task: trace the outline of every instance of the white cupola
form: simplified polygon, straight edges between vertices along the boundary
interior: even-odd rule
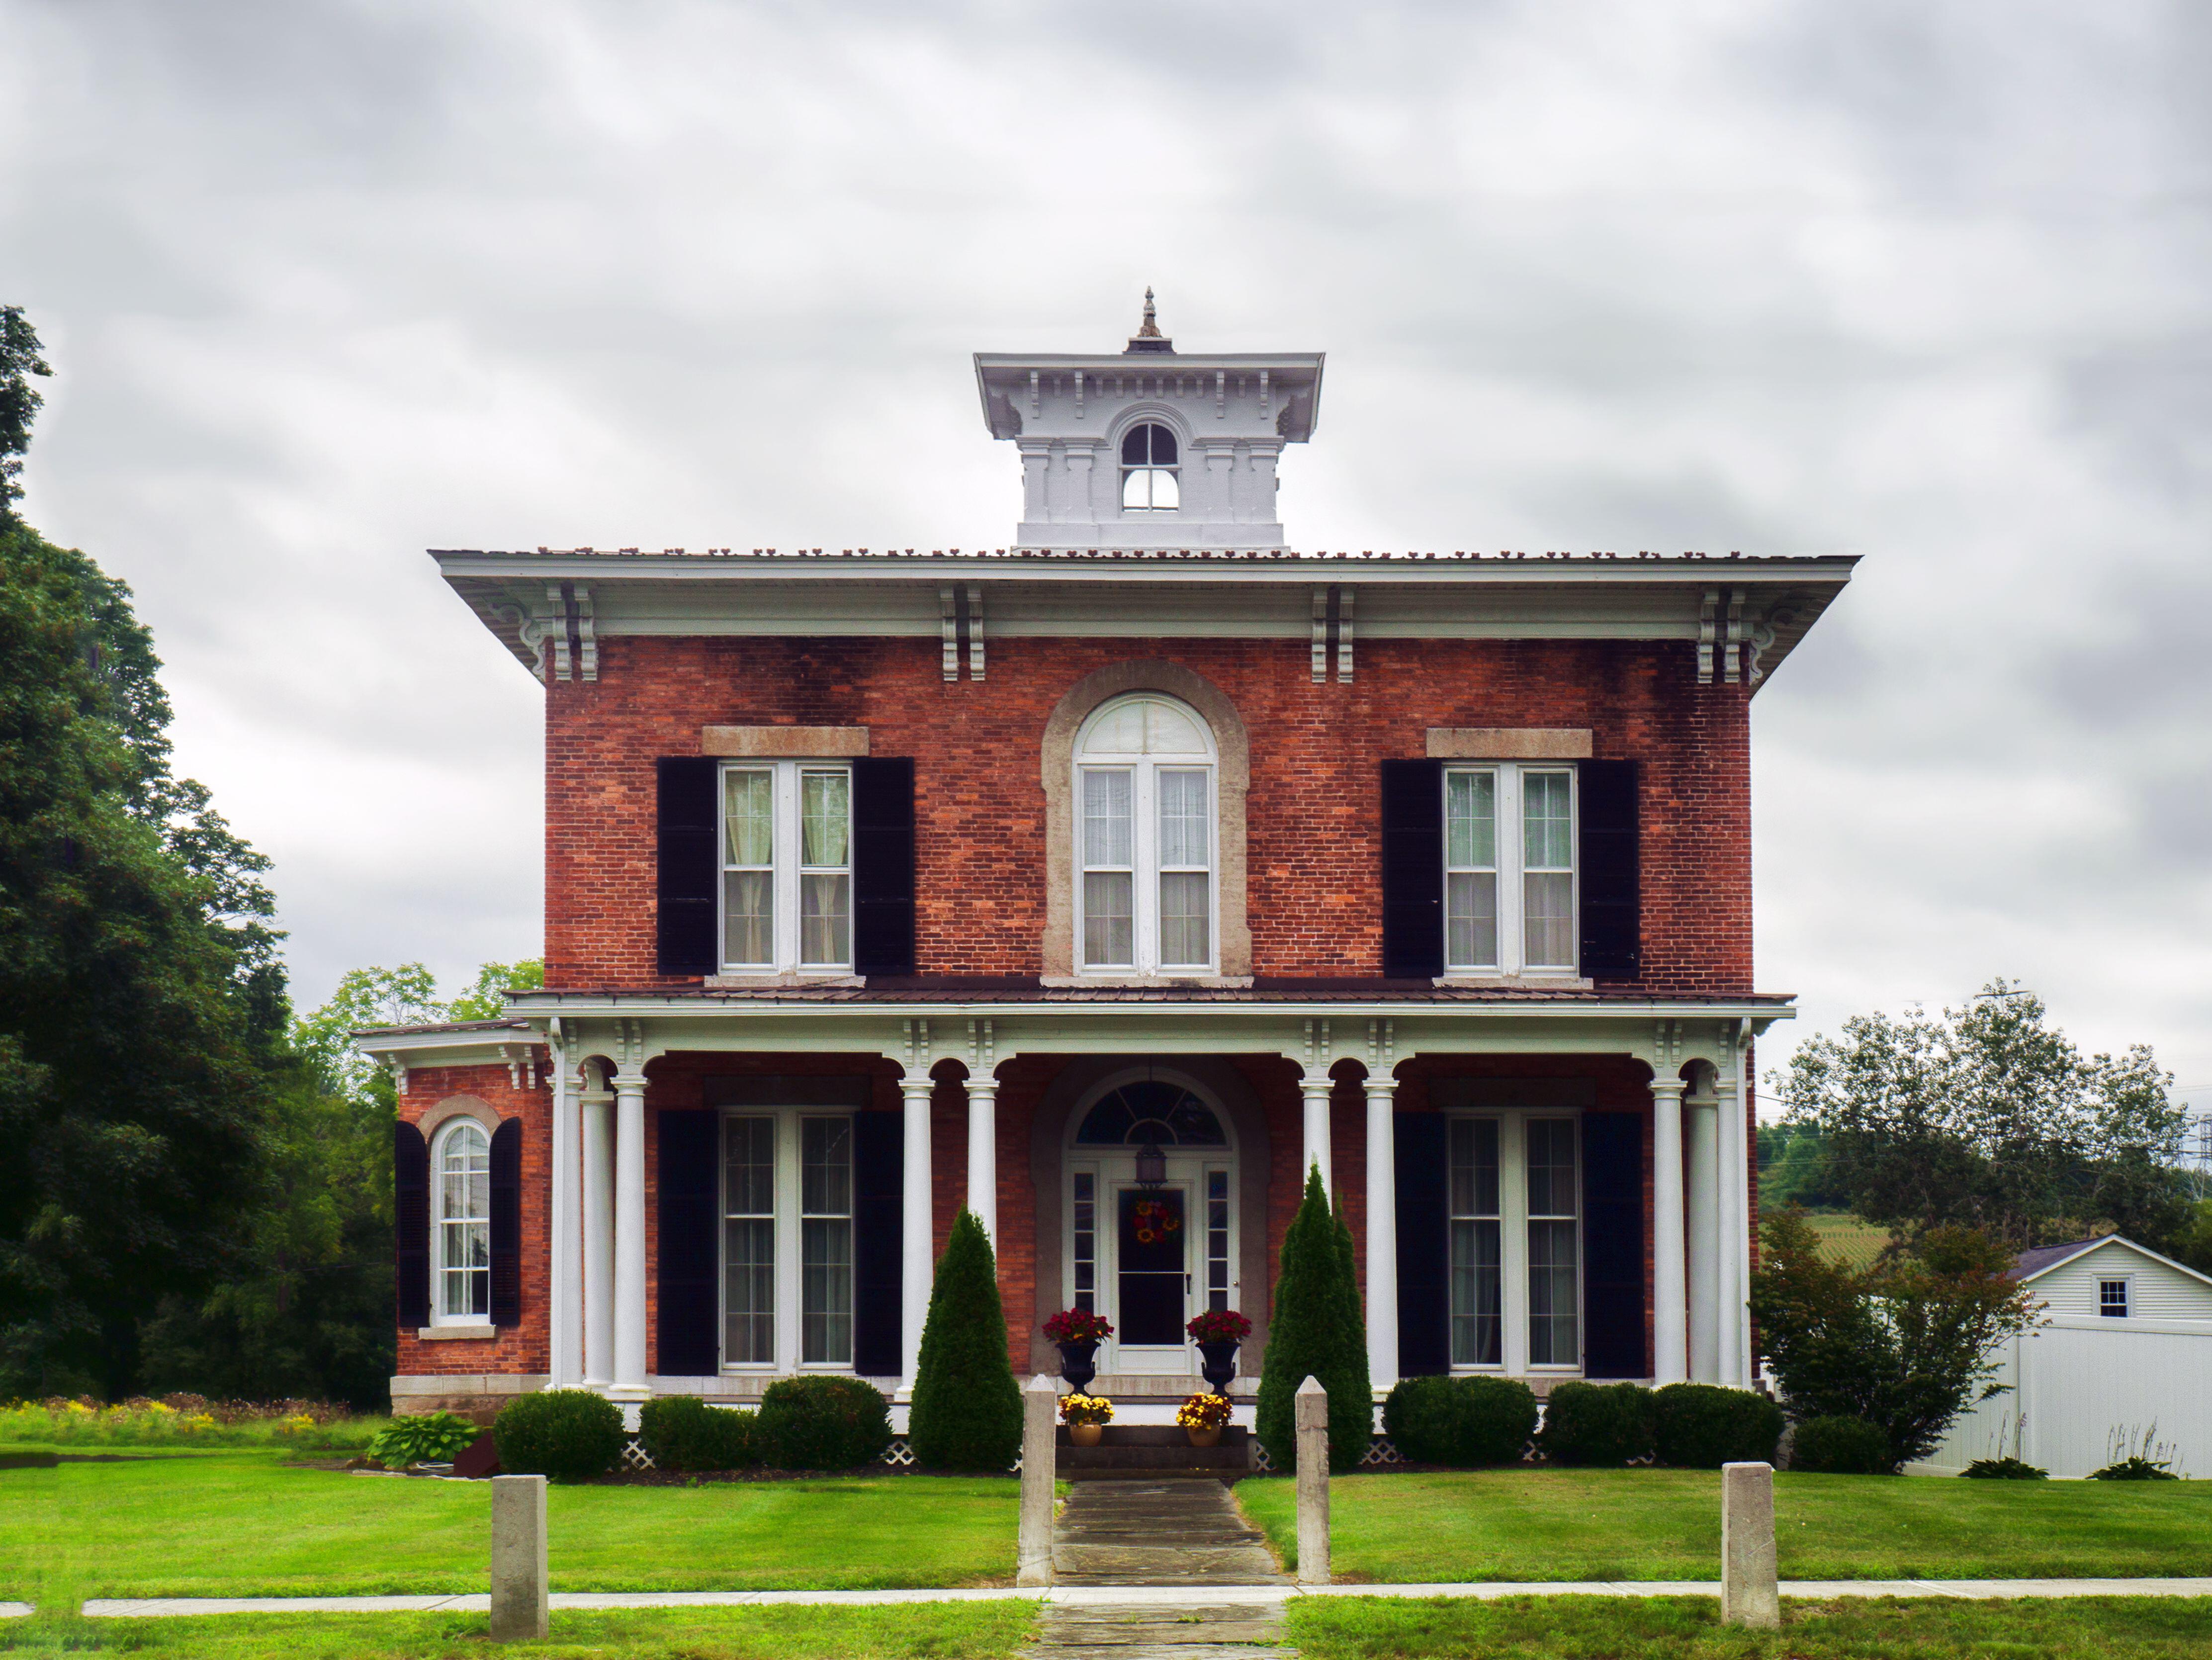
[[[1277,459],[1285,443],[1307,441],[1316,423],[1323,353],[1182,355],[1159,331],[1150,289],[1146,289],[1141,327],[1121,354],[975,354],[975,370],[986,423],[993,436],[1018,443],[1024,464],[1024,510],[1016,540],[1022,548],[1263,549],[1285,545],[1277,502]]]

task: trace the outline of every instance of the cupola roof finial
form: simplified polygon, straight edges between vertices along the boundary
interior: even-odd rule
[[[1138,333],[1129,338],[1124,355],[1150,353],[1173,353],[1172,339],[1162,335],[1157,324],[1153,290],[1148,286],[1146,291],[1141,325]]]

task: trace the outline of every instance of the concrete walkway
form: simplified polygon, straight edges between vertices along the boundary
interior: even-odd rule
[[[787,1605],[851,1606],[1014,1599],[1038,1600],[1048,1608],[1192,1609],[1229,1605],[1267,1604],[1279,1608],[1297,1596],[1481,1598],[1572,1596],[1640,1597],[1719,1595],[1719,1582],[1481,1582],[1414,1584],[1346,1584],[1300,1588],[1279,1582],[1251,1584],[1145,1585],[1071,1585],[1037,1589],[739,1591],[719,1592],[554,1593],[550,1604],[556,1610]],[[2212,1578],[1992,1580],[1860,1580],[1781,1582],[1780,1593],[1784,1598],[1894,1597],[2041,1598],[2115,1596],[2212,1597]],[[154,1617],[249,1613],[489,1612],[488,1594],[394,1596],[106,1599],[84,1602],[82,1614],[95,1618]],[[27,1616],[33,1609],[21,1602],[0,1605],[0,1616]]]

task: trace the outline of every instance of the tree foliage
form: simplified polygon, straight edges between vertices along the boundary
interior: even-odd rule
[[[1858,1270],[1825,1257],[1802,1212],[1787,1207],[1764,1217],[1762,1262],[1753,1276],[1750,1304],[1790,1416],[1800,1420],[1825,1417],[1857,1418],[1879,1426],[1887,1438],[1893,1466],[1925,1456],[1962,1410],[1997,1390],[1990,1383],[2001,1361],[1998,1344],[2035,1324],[2027,1294],[2010,1275],[2014,1254],[2002,1244],[1971,1230],[1941,1225],[1923,1232],[1912,1254]]]
[[[1799,1049],[1776,1085],[1792,1126],[1817,1131],[1826,1149],[1824,1179],[1861,1215],[1911,1237],[1943,1227],[1972,1227],[2016,1249],[2114,1229],[2156,1249],[2169,1245],[2191,1221],[2185,1187],[2173,1164],[2187,1117],[2148,1046],[2085,1056],[2052,1025],[2039,998],[1998,979],[1966,1008],[1930,1017],[1917,1007],[1897,1019],[1879,1012],[1849,1019],[1839,1039],[1817,1036]]]
[[[1008,1350],[1007,1336],[990,1241],[975,1214],[963,1209],[955,1220],[945,1250],[938,1261],[921,1345],[911,1406],[908,1440],[915,1458],[924,1467],[996,1473],[1010,1468],[1020,1450],[1024,1411]]]
[[[52,372],[41,356],[37,334],[20,307],[0,307],[0,526],[13,521],[15,503],[23,494],[17,482],[28,445],[31,424],[43,402],[43,395],[31,384],[30,376],[48,377]]]
[[[1316,1377],[1328,1395],[1330,1468],[1340,1472],[1357,1468],[1370,1446],[1374,1418],[1364,1324],[1348,1228],[1332,1211],[1316,1166],[1310,1169],[1303,1203],[1285,1234],[1256,1411],[1257,1434],[1279,1470],[1291,1470],[1296,1463],[1295,1392],[1309,1375]]]

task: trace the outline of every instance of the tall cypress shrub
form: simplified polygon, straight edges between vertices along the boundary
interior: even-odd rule
[[[978,1218],[963,1210],[937,1265],[921,1347],[910,1410],[908,1444],[919,1464],[930,1468],[999,1473],[1010,1469],[1021,1447],[1023,1406],[1011,1363],[992,1247]]]
[[[1257,1434],[1279,1470],[1296,1468],[1295,1393],[1308,1375],[1316,1377],[1328,1394],[1330,1467],[1338,1473],[1357,1468],[1370,1442],[1372,1408],[1349,1231],[1332,1212],[1316,1167],[1310,1169],[1304,1201],[1285,1236],[1257,1408]]]

